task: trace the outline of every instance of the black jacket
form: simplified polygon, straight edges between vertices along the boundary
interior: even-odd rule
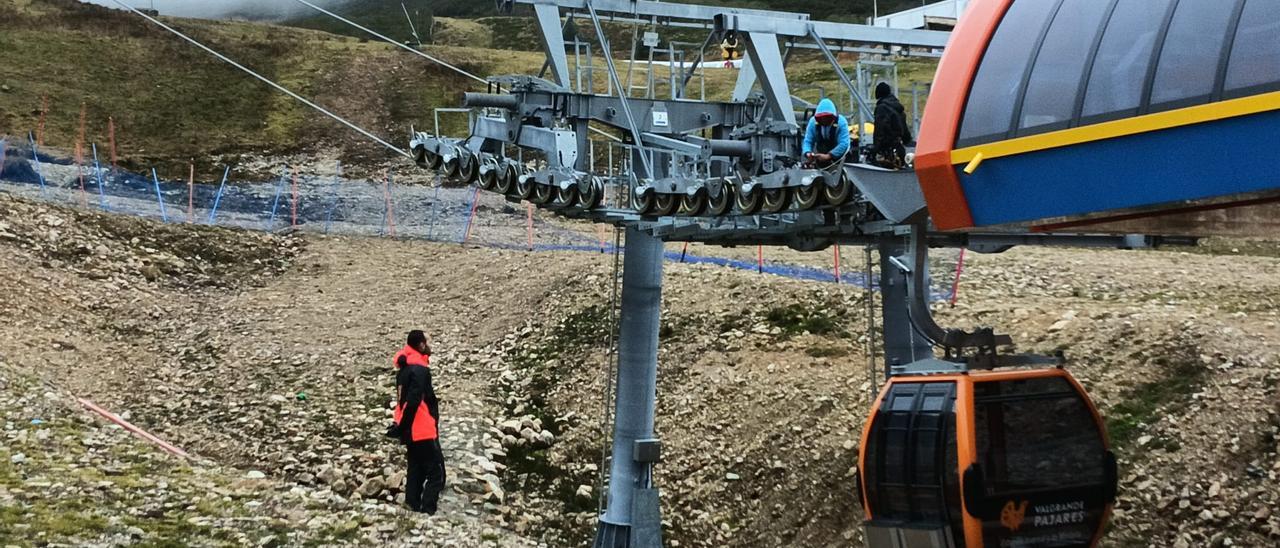
[[[904,107],[894,95],[890,94],[877,100],[874,113],[875,117],[875,127],[874,140],[877,146],[885,145],[908,144],[912,142],[913,138],[909,124],[907,124]]]

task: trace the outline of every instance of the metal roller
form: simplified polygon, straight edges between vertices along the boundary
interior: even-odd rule
[[[723,216],[730,213],[734,204],[734,193],[735,187],[730,180],[720,179],[722,180],[710,182],[706,187],[708,202],[707,214],[714,216]]]
[[[716,156],[724,156],[740,158],[752,157],[752,143],[746,140],[718,139],[712,139],[708,141],[711,155]]]
[[[450,145],[443,145],[440,152],[442,171],[447,177],[454,178],[458,177],[461,168],[462,158],[460,157],[462,153],[456,146]]]
[[[468,150],[459,148],[459,179],[468,184],[476,182],[479,174],[480,160],[477,156]]]
[[[506,161],[499,164],[494,191],[504,194],[511,194],[515,187],[519,176],[519,172],[516,164],[510,161]]]
[[[486,156],[480,161],[479,172],[479,180],[481,188],[488,191],[494,191],[498,185],[498,180],[501,176],[501,165],[496,158],[490,156]]]
[[[480,93],[472,92],[464,92],[462,102],[463,106],[467,108],[499,108],[509,110],[516,110],[519,106],[519,99],[513,95]]]

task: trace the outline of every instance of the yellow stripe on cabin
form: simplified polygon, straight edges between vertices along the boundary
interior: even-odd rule
[[[952,165],[969,164],[978,154],[985,160],[1122,137],[1276,110],[1280,110],[1280,91],[1262,94],[1096,124],[1041,134],[973,146],[952,151],[951,159]]]

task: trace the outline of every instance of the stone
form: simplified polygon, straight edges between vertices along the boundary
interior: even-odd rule
[[[246,473],[245,477],[249,479],[264,479],[266,476],[266,474],[260,471],[256,470],[251,470]]]
[[[729,481],[736,481],[741,479],[741,475],[734,473],[730,472],[725,474],[725,479]]]
[[[316,476],[316,478],[325,483],[331,485],[343,479],[343,474],[338,468],[331,466],[324,466]]]
[[[538,441],[538,433],[531,429],[526,427],[520,431],[520,438],[528,442],[534,442]]]
[[[577,497],[586,498],[591,498],[593,491],[592,487],[588,485],[579,485],[575,493]]]
[[[505,434],[516,435],[520,433],[522,426],[521,421],[517,419],[512,419],[503,422],[499,425],[499,429]]]
[[[379,477],[375,476],[367,479],[357,488],[356,492],[361,496],[367,498],[371,498],[375,497],[382,492],[385,487],[385,482]]]
[[[27,458],[24,453],[17,453],[12,455],[10,459],[11,463],[16,464],[21,464],[25,462]]]

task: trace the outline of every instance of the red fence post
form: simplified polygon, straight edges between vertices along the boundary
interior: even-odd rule
[[[534,247],[533,234],[534,236],[533,221],[533,208],[532,204],[527,204],[527,223],[528,245],[529,251],[533,251]]]
[[[758,255],[757,259],[758,263],[758,273],[763,273],[763,246],[758,244]]]
[[[291,227],[297,227],[297,209],[299,194],[298,196],[297,173],[296,168],[291,170],[292,174],[291,183]]]
[[[80,190],[81,204],[83,208],[88,208],[87,195],[84,180],[84,169],[83,165],[84,149],[84,145],[86,137],[86,127],[87,103],[82,102],[79,120],[77,139],[75,146],[75,159],[77,167]]]
[[[189,177],[188,190],[189,198],[188,202],[187,219],[188,224],[193,223],[193,202],[194,180],[194,164],[193,162],[189,164]]]
[[[835,283],[841,283],[841,267],[840,248],[838,244],[833,246],[834,250],[834,265]]]
[[[952,293],[950,301],[950,307],[954,308],[956,304],[958,295],[958,289],[964,265],[966,248],[961,248],[957,264],[957,268],[953,282]]]
[[[115,128],[113,117],[109,117],[108,133],[110,148],[110,157],[113,175],[117,170],[117,150]]]
[[[49,102],[47,94],[42,96],[41,107],[36,132],[36,136],[37,146],[44,147],[44,136]]]
[[[396,238],[396,232],[394,218],[394,208],[393,201],[390,190],[390,179],[389,170],[384,170],[384,182],[383,186],[384,194],[386,217],[389,229],[389,237]]]

